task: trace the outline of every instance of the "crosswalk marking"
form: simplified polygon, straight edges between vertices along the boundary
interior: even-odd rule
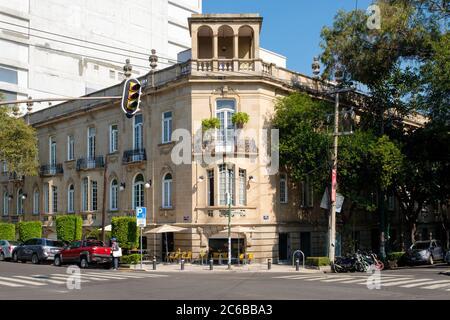
[[[422,283],[414,283],[412,284],[402,285],[399,287],[408,288],[409,288],[421,286],[424,284]],[[426,283],[428,284],[436,284],[446,282],[449,280],[435,280],[437,281],[432,281]]]
[[[41,286],[46,285],[43,283],[34,281],[24,280],[19,279],[12,277],[9,278],[5,277],[0,277],[0,280],[3,280],[16,282],[20,283],[27,284],[35,286]]]
[[[322,282],[337,282],[339,281],[352,279],[354,277],[340,277],[338,278],[334,278],[330,279],[322,280]],[[360,279],[357,280],[360,281]]]
[[[317,277],[318,276],[311,278],[306,278],[302,280],[309,281],[313,281],[318,280],[327,279],[327,276],[323,276]]]
[[[112,277],[129,278],[140,278],[142,277],[132,275],[116,274],[106,273],[102,273],[96,272],[98,273],[92,272],[88,272],[90,273],[85,273],[85,274],[97,276],[108,277],[108,278]]]
[[[70,275],[58,274],[51,274],[51,278],[53,279],[53,278],[62,280],[67,281],[67,280]],[[80,282],[83,283],[90,282],[89,280],[85,280],[81,279]]]
[[[450,286],[450,281],[446,282],[448,283],[438,284],[437,284],[429,286],[423,287],[423,289],[433,289],[444,288]]]
[[[384,281],[382,281],[381,285],[384,286],[395,286],[399,285],[412,283],[417,282],[425,282],[425,284],[432,279],[408,279],[410,280],[395,281],[388,283],[384,283]],[[398,278],[397,280],[399,280]]]
[[[126,279],[125,277],[115,276],[103,275],[88,273],[89,274],[85,273],[84,274],[80,274],[81,277],[86,277],[84,278],[92,279],[97,278],[95,279],[112,280],[116,279],[118,280],[122,280]]]
[[[37,280],[43,282],[47,282],[55,284],[65,284],[65,282],[57,280],[55,280],[48,278],[39,277],[21,276],[16,276],[14,277],[19,278],[27,280]]]
[[[380,283],[383,287],[383,285],[389,282],[394,282],[400,280],[412,280],[413,278],[395,278],[386,279],[382,277],[381,279],[380,277]],[[365,281],[357,283],[358,284],[363,284],[363,285],[367,284],[367,278]]]
[[[7,282],[1,281],[0,280],[0,285],[2,285],[12,287],[22,287],[25,285],[20,284]]]

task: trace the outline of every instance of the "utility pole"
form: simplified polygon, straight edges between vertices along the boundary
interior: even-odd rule
[[[228,207],[228,270],[231,270],[231,195],[228,191],[227,195]],[[239,260],[239,257],[238,258]]]

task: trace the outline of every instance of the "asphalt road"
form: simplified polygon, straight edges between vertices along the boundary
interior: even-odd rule
[[[37,265],[7,262],[0,262],[0,300],[57,299],[71,300],[75,299],[92,300],[98,299],[119,300],[151,299],[174,300],[264,300],[317,299],[328,300],[345,299],[380,300],[407,299],[411,300],[424,299],[450,299],[450,267],[441,264],[429,267],[418,267],[381,272],[380,280],[381,288],[369,289],[367,285],[368,274],[360,273],[336,274],[320,274],[256,272],[208,272],[196,273],[183,271],[175,272],[162,272],[116,271],[90,268],[86,270],[81,270],[81,279],[80,288],[68,289],[67,284],[69,275],[66,267],[57,267],[50,265]],[[369,283],[375,286],[377,279]],[[69,278],[69,283],[74,284],[75,282]]]

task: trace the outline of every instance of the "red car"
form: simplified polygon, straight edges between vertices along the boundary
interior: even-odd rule
[[[73,242],[67,247],[66,247],[57,254],[55,255],[54,262],[54,266],[60,266],[63,264],[77,263],[82,268],[87,268],[91,264],[95,264],[102,265],[110,269],[112,260],[111,249],[110,247],[106,247],[101,241],[95,240],[78,240]]]

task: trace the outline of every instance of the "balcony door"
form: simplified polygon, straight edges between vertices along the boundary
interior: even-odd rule
[[[216,105],[216,116],[220,122],[220,128],[218,129],[217,136],[216,152],[232,152],[234,148],[234,137],[235,127],[232,121],[232,117],[235,112],[235,100],[229,99],[225,99],[221,100],[217,100]]]

